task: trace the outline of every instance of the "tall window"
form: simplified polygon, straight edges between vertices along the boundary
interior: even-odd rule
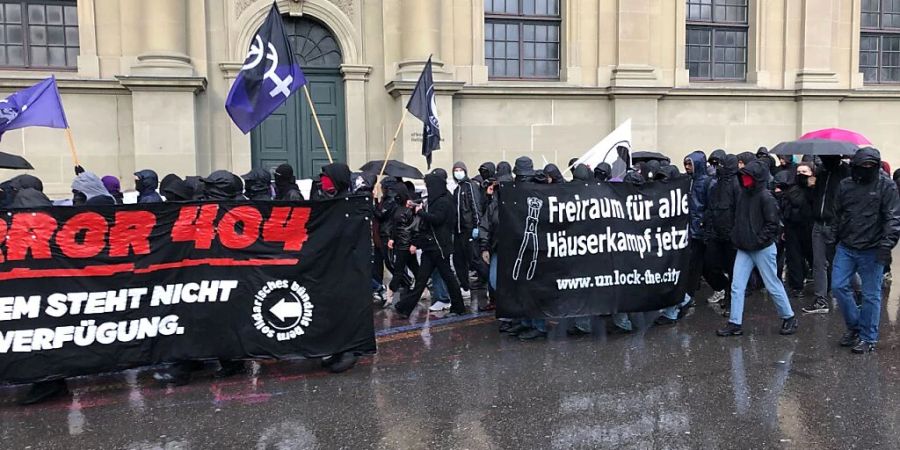
[[[747,66],[748,6],[748,0],[687,0],[686,65],[692,80],[705,81],[724,80],[746,80]]]
[[[47,69],[75,68],[79,49],[78,20],[75,0],[0,0],[0,67]]]
[[[558,79],[560,70],[560,25],[561,21],[559,0],[485,0],[485,57],[490,79]]]
[[[860,69],[864,75],[864,82],[869,83],[895,83],[900,82],[900,0],[862,0],[862,6],[860,52]]]

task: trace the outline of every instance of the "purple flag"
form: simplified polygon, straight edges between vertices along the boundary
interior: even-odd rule
[[[225,107],[235,124],[246,134],[261,123],[287,100],[289,96],[306,83],[305,76],[296,60],[287,36],[283,28],[283,22],[276,4],[273,3],[267,18],[255,35],[251,42],[245,62],[227,97]]]
[[[55,77],[51,77],[31,87],[15,93],[0,101],[0,138],[6,131],[28,127],[45,127],[65,129],[69,127],[57,87]]]

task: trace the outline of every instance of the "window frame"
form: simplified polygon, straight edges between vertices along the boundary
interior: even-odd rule
[[[518,29],[518,63],[519,77],[501,76],[491,76],[489,60],[500,59],[485,57],[485,64],[488,68],[489,81],[561,81],[562,63],[562,0],[547,0],[557,2],[558,16],[540,15],[525,15],[524,10],[524,0],[506,0],[518,2],[518,13],[514,14],[506,13],[494,13],[484,12],[484,26],[490,24],[516,25]],[[527,59],[524,56],[524,25],[535,25],[556,25],[558,28],[557,41],[534,41],[534,43],[553,43],[557,45],[556,76],[524,76],[524,64]],[[531,61],[554,61],[554,59],[531,59]],[[512,41],[499,41],[492,39],[490,43],[501,42],[514,42]],[[484,37],[483,42],[487,44],[488,40]],[[511,58],[502,58],[509,61]]]
[[[47,44],[43,45],[36,45],[47,49],[52,48],[63,48],[64,52],[70,48],[75,48],[79,51],[75,56],[74,64],[70,66],[50,66],[48,53],[48,66],[32,65],[30,26],[28,14],[28,5],[52,6],[57,5],[64,7],[75,7],[77,16],[78,11],[77,0],[0,0],[0,7],[10,4],[20,4],[22,19],[20,23],[23,30],[22,46],[24,65],[12,65],[8,63],[0,65],[0,70],[5,71],[74,72],[78,72],[78,57],[81,53],[81,44],[80,23],[77,23],[74,27],[78,32],[79,42],[77,47],[64,44],[61,47]],[[65,42],[65,29],[73,26],[65,24],[65,10],[63,10],[63,25],[50,25],[62,27]],[[0,47],[18,46],[20,44],[0,44]],[[42,25],[46,28],[48,24],[36,24]],[[4,22],[3,25],[12,25]]]
[[[689,71],[689,82],[708,83],[737,83],[746,82],[748,78],[749,60],[750,31],[749,20],[751,9],[750,0],[747,0],[747,6],[737,6],[746,8],[745,14],[746,22],[736,22],[724,20],[716,22],[715,15],[716,6],[730,6],[735,7],[736,5],[718,4],[724,0],[712,0],[709,4],[711,11],[710,20],[690,19],[689,10],[685,10],[685,51],[684,68]],[[716,62],[715,55],[716,45],[715,34],[720,31],[744,31],[744,56],[743,61],[744,69],[742,77],[726,78],[715,76],[715,68]],[[710,34],[710,42],[709,46],[710,54],[709,63],[710,69],[710,77],[696,77],[690,74],[688,55],[687,33],[692,29],[699,30],[708,30]],[[686,9],[690,8],[690,0],[684,0]]]
[[[896,66],[884,66],[884,44],[885,38],[900,38],[900,27],[892,28],[886,28],[883,26],[885,14],[890,14],[895,15],[900,14],[900,9],[885,13],[883,0],[877,0],[878,4],[878,11],[866,11],[861,4],[860,17],[860,46],[858,55],[860,59],[858,66],[859,72],[863,73],[863,81],[864,85],[900,85],[900,77],[896,80],[882,80],[881,75],[885,67],[900,70],[900,63]],[[863,38],[877,38],[877,47],[874,53],[876,55],[877,61],[875,66],[863,66],[861,60],[863,51],[861,43]],[[878,24],[876,28],[863,25],[862,14],[876,14]],[[863,68],[874,68],[876,72],[876,80],[866,80]],[[869,54],[873,51],[865,51]]]

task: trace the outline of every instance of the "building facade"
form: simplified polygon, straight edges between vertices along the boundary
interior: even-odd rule
[[[893,162],[900,162],[894,139],[900,123],[900,0],[277,0],[293,45],[310,82],[310,92],[334,157],[355,167],[383,157],[402,119],[399,137],[392,157],[421,166],[421,122],[403,112],[423,63],[432,55],[443,141],[434,163],[443,167],[461,159],[474,169],[480,162],[529,155],[537,162],[565,162],[585,151],[627,118],[633,119],[635,149],[660,150],[676,159],[692,150],[723,148],[735,153],[775,144],[814,129],[839,126],[863,133]],[[224,108],[225,97],[245,58],[249,42],[271,6],[272,0],[0,0],[0,88],[6,94],[55,73],[82,164],[94,172],[129,178],[134,171],[151,167],[159,173],[206,174],[218,168],[243,173],[255,165],[269,167],[287,160],[307,177],[328,161],[305,98],[296,94],[258,129],[245,136],[231,122]],[[68,194],[73,165],[61,130],[30,128],[4,134],[0,150],[22,154],[32,162],[50,194]]]

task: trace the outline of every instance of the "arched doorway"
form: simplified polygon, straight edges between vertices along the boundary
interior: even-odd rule
[[[308,87],[326,139],[335,161],[346,162],[346,141],[344,83],[340,69],[342,58],[340,47],[331,32],[321,24],[308,18],[296,18],[284,16],[284,25],[294,52],[308,81]],[[301,90],[291,97],[262,124],[251,133],[252,162],[254,167],[262,167],[271,170],[284,162],[292,165],[298,178],[308,178],[319,173],[322,166],[328,164],[328,159],[317,130],[305,94]]]

